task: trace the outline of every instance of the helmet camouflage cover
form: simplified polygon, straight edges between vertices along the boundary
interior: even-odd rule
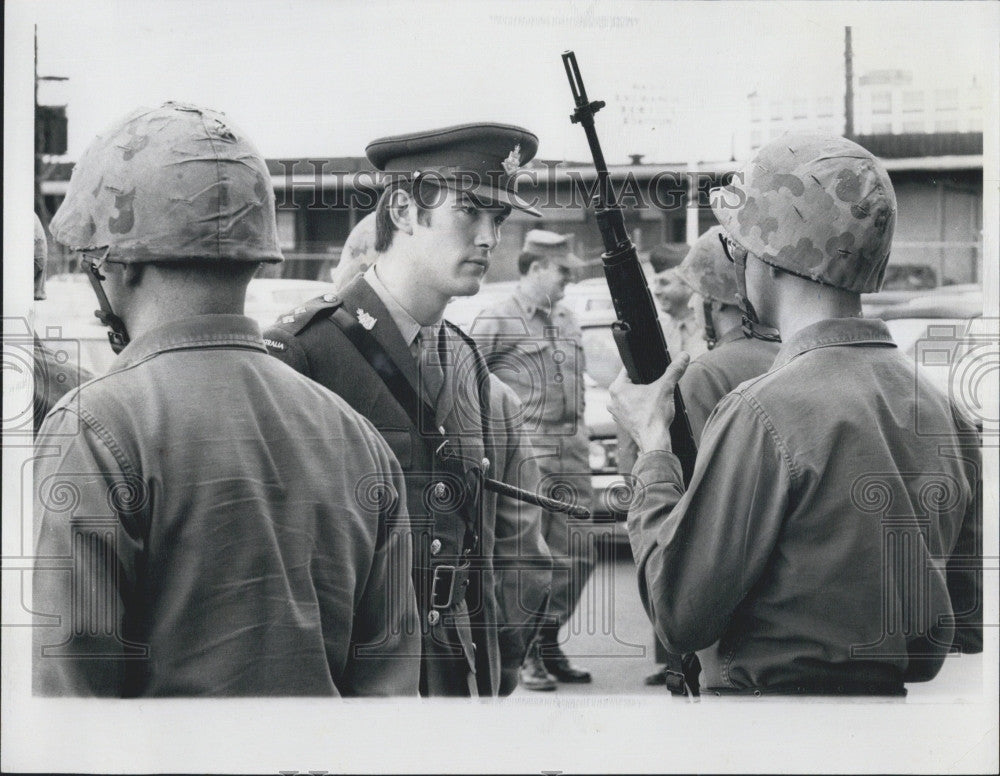
[[[697,239],[676,271],[677,276],[694,291],[706,299],[719,303],[736,306],[738,290],[734,266],[727,258],[719,238],[724,231],[722,227],[717,225],[712,227]]]
[[[264,160],[247,136],[221,113],[191,105],[169,102],[156,109],[140,108],[97,137],[74,168],[65,200],[50,225],[53,238],[75,251],[109,250],[109,259],[125,263],[213,260],[281,262],[282,258],[278,245],[273,189]]]
[[[855,143],[841,137],[815,134],[788,134],[764,146],[746,169],[742,180],[712,191],[712,210],[731,237],[764,262],[817,282],[858,293],[877,291],[881,287],[889,257],[896,216],[896,201],[892,184],[883,165],[872,154]]]

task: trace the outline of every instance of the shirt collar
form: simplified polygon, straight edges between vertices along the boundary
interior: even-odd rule
[[[257,321],[242,315],[228,314],[208,314],[189,317],[171,321],[146,332],[131,341],[114,360],[111,368],[118,369],[131,366],[156,354],[168,351],[193,348],[226,347],[243,347],[267,352]]]
[[[741,324],[736,324],[729,329],[719,337],[716,339],[716,346],[735,341],[740,340],[745,338]]]
[[[550,310],[545,309],[544,305],[540,305],[533,301],[519,286],[514,289],[513,298],[529,319],[539,312],[543,315],[552,316],[558,303],[553,303]]]
[[[380,280],[376,272],[376,266],[372,265],[364,274],[364,279],[383,303],[407,346],[412,346],[417,336],[423,327],[413,317],[396,299]],[[440,326],[440,320],[427,328],[437,332]]]
[[[892,347],[896,347],[884,320],[852,317],[821,320],[809,325],[793,334],[788,340],[783,343],[773,364],[772,370],[785,365],[797,356],[808,351],[824,347],[854,345],[862,345]]]

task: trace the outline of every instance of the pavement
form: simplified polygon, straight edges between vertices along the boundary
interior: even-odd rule
[[[662,696],[666,702],[685,703],[682,699],[671,697],[664,687],[647,687],[642,680],[657,669],[654,659],[652,629],[638,595],[635,569],[623,524],[605,527],[600,530],[607,538],[596,543],[598,562],[574,615],[561,631],[560,640],[564,651],[574,664],[589,670],[594,678],[591,684],[560,684],[555,692],[530,691],[518,686],[512,696],[525,698],[626,695],[637,696]],[[955,702],[978,696],[983,690],[983,654],[949,656],[936,679],[929,682],[907,685],[906,699],[883,699],[892,703]],[[774,701],[770,697],[766,699],[705,696],[712,703]],[[836,698],[791,699],[795,702],[837,702]]]

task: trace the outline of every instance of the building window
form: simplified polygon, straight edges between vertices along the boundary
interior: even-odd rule
[[[892,112],[892,93],[889,91],[876,91],[871,93],[871,110],[873,114],[887,114]]]
[[[880,121],[878,122],[872,122],[871,129],[872,134],[890,134],[892,131],[892,122]]]
[[[750,120],[753,122],[759,122],[761,119],[761,109],[760,98],[754,94],[748,98],[749,106]]]
[[[968,122],[969,132],[983,132],[983,121],[982,116],[971,116]]]
[[[958,89],[940,89],[935,91],[935,97],[936,109],[940,111],[958,110]]]
[[[808,101],[804,98],[796,98],[793,100],[792,115],[793,119],[803,119],[807,117],[808,113]]]
[[[295,250],[296,246],[296,218],[297,212],[293,210],[280,210],[276,213],[277,219],[277,229],[280,249],[284,251],[287,250]]]
[[[935,124],[935,131],[943,133],[950,132],[958,132],[958,124],[957,120],[938,120]]]
[[[780,137],[785,134],[785,130],[780,126],[775,126],[770,128],[769,135],[769,140],[774,140]]]
[[[922,112],[924,109],[924,92],[920,90],[903,91],[902,100],[902,108],[903,112]]]
[[[781,120],[783,117],[783,106],[781,101],[774,100],[770,102],[770,116],[772,120]]]
[[[904,121],[902,127],[903,133],[921,133],[925,132],[925,123],[921,120],[912,120],[908,121]]]
[[[763,140],[762,133],[760,129],[753,129],[750,134],[750,144],[752,149],[756,149],[760,147]]]
[[[834,98],[830,95],[824,95],[819,98],[817,102],[817,116],[820,118],[829,118],[834,116]]]

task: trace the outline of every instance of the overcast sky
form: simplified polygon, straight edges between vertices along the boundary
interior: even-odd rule
[[[843,93],[843,25],[853,25],[856,74],[887,67],[913,70],[916,79],[930,86],[989,77],[989,64],[997,55],[997,9],[994,3],[692,3],[502,2],[468,3],[250,1],[234,2],[8,2],[8,21],[38,21],[40,74],[69,76],[69,83],[42,85],[42,102],[68,103],[70,158],[76,159],[97,132],[138,105],[155,105],[167,99],[187,100],[221,109],[251,134],[267,157],[361,155],[366,143],[377,136],[476,120],[494,120],[522,124],[541,136],[541,157],[586,159],[582,131],[568,122],[571,100],[560,57],[565,48],[575,49],[592,99],[606,99],[637,86],[676,100],[671,123],[631,130],[618,126],[610,110],[597,119],[610,161],[624,161],[627,153],[642,152],[657,160],[728,159],[747,93],[757,89],[769,94]]]

